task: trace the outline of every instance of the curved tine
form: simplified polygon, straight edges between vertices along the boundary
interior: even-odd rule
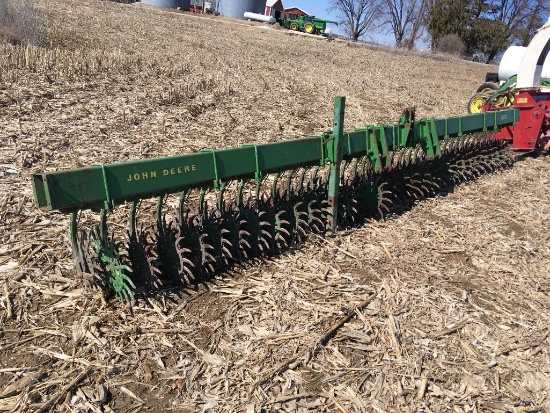
[[[390,206],[387,205],[387,203],[390,203],[391,206],[392,204],[391,200],[382,198],[379,202],[378,204],[378,208],[382,210],[385,210],[387,214],[388,213],[390,212]]]
[[[312,167],[303,167],[302,169],[302,173],[300,177],[299,182],[298,194],[303,194],[305,191],[305,182],[307,174],[311,168]]]
[[[444,152],[445,157],[447,157],[451,156],[454,152],[454,141],[456,141],[452,138],[447,138],[445,144],[445,154]]]
[[[377,210],[379,217],[380,220],[385,221],[385,214],[383,212],[381,207],[379,207],[381,206],[377,207]]]
[[[458,182],[468,181],[469,177],[467,176],[467,172],[465,167],[463,166],[458,166],[458,164],[454,170],[455,173],[457,178],[458,178]]]
[[[245,182],[244,178],[243,180],[242,178],[239,182],[238,186],[237,191],[236,203],[238,207],[241,207],[243,204],[243,194]]]
[[[441,156],[442,156],[446,155],[448,139],[444,139],[440,141],[440,152]]]
[[[205,197],[208,192],[208,188],[201,187],[200,190],[199,198],[198,215],[200,217],[201,221],[203,220],[208,210],[208,208],[206,208],[205,209],[206,205]]]
[[[357,158],[357,162],[356,173],[358,178],[361,179],[365,179],[365,160],[366,156],[362,156]]]
[[[205,238],[208,238],[208,234],[204,233],[200,235],[199,236],[199,241],[201,245],[201,250],[202,250],[204,246],[205,251],[206,249],[213,250],[214,248],[213,246],[209,244],[204,241]]]
[[[470,167],[472,171],[473,174],[477,177],[481,176],[487,172],[481,164],[481,161],[477,158],[473,160]]]
[[[265,182],[267,181],[269,175],[267,175],[260,178],[262,179],[256,180],[256,186],[255,195],[257,200],[259,200],[261,198],[263,199],[265,194],[261,192],[262,190],[262,186],[266,187],[265,186]]]
[[[296,216],[296,227],[299,228],[302,226],[306,228],[306,230],[309,226],[309,223],[305,220],[308,219],[308,214],[307,214],[304,212],[303,212]]]
[[[485,156],[480,159],[477,160],[474,166],[475,169],[479,171],[480,174],[485,174],[493,171],[491,167],[485,159]]]
[[[136,225],[137,205],[137,201],[132,201],[130,205],[130,212],[128,224],[129,226],[129,234],[130,238],[136,238]]]
[[[460,151],[461,147],[462,147],[462,143],[460,138],[453,138],[450,145],[450,152],[454,154],[455,154]]]
[[[275,218],[276,217],[278,223],[282,223],[288,225],[290,225],[290,222],[286,220],[281,219],[280,216],[286,213],[285,209],[280,211],[275,214]]]
[[[227,182],[220,181],[219,186],[219,188],[217,192],[217,200],[216,204],[219,211],[223,211],[224,209],[224,193],[227,187]]]
[[[372,163],[370,158],[366,155],[363,158],[361,168],[362,177],[364,180],[368,180],[374,173],[374,171]]]
[[[243,235],[245,235],[249,237],[251,235],[247,231],[241,230],[239,232],[239,245],[240,253],[245,255],[246,257],[246,250],[244,250],[243,245],[247,247],[249,249],[247,250],[252,250],[252,247],[248,241],[248,240],[243,237]]]
[[[441,187],[440,182],[441,182],[441,178],[436,175],[427,174],[428,178],[429,176],[429,181],[430,189],[434,194],[439,192],[441,191]]]
[[[180,194],[179,198],[178,211],[178,216],[180,228],[182,228],[184,220],[184,209],[185,203],[188,193],[188,191],[184,189]]]
[[[196,281],[196,277],[190,269],[185,265],[180,265],[180,269],[179,276],[181,281],[185,284],[190,285],[191,283],[190,279],[194,281]]]
[[[156,205],[157,203],[156,212],[156,219],[157,225],[160,229],[161,226],[162,220],[162,212],[163,200],[163,196],[159,196],[158,195]]]
[[[268,238],[271,239],[273,238],[271,233],[269,231],[262,229],[261,228],[260,234],[260,238],[264,239],[263,235],[264,235]],[[265,221],[264,224],[266,224]],[[262,225],[262,223],[259,224]],[[270,224],[268,223],[267,223],[268,225]]]
[[[286,190],[286,199],[288,200],[290,197],[292,187],[292,183],[296,169],[291,169],[288,176]]]
[[[103,246],[107,246],[108,244],[108,239],[107,220],[108,210],[104,208],[100,210],[100,221],[98,234],[99,238],[100,241]]]
[[[417,163],[423,164],[424,163],[426,159],[426,155],[424,150],[420,146],[416,148],[415,158]]]
[[[429,197],[432,196],[433,191],[431,188],[431,181],[429,180],[423,179],[423,180],[420,184],[420,188],[423,190],[424,194],[425,197]]]
[[[451,154],[455,152],[456,152],[457,144],[457,143],[459,140],[459,138],[449,138],[449,139],[446,146],[447,146],[447,154]]]
[[[278,189],[277,189],[279,178],[280,180],[281,174],[280,172],[276,172],[274,176],[272,186],[272,198],[275,199],[277,198]]]
[[[281,226],[280,226],[277,231],[276,239],[277,237],[277,239],[281,237],[280,233],[284,233],[285,234],[289,237],[291,236],[290,232],[285,228]],[[283,238],[284,240],[284,237]]]
[[[308,217],[309,215],[310,219],[314,219],[315,215],[315,213],[321,214],[322,205],[321,204],[321,209],[316,207],[315,203],[316,205],[318,202],[319,201],[315,199],[308,202]]]
[[[309,230],[309,226],[306,222],[302,220],[298,220],[297,222],[298,224],[296,227],[296,232],[301,234],[302,237],[306,237]]]
[[[123,302],[124,303],[128,305],[133,305],[134,301],[135,302],[134,298],[134,294],[132,288],[129,287],[126,283],[122,282],[120,286],[120,290],[116,293]],[[134,288],[136,287],[132,285],[133,289]],[[129,280],[130,282],[131,284],[131,280]]]
[[[383,182],[379,184],[378,185],[378,190],[379,192],[382,196],[387,195],[393,195],[393,192],[389,190],[385,190],[384,188],[390,184],[387,182]]]
[[[297,203],[296,203],[293,208],[296,219],[302,219],[302,217],[306,216],[307,218],[308,214],[306,211],[302,210],[298,210],[298,207],[301,207],[305,203],[301,201]]]
[[[78,233],[78,212],[71,212],[70,217],[70,234],[71,242],[73,257],[78,273],[81,274],[85,272],[85,268],[81,263],[81,258],[82,253],[79,248]]]
[[[308,182],[308,189],[307,187],[308,191],[310,188],[309,184],[311,183],[312,186],[310,187],[312,188],[315,186],[317,186],[318,175],[321,168],[321,166],[316,166],[312,174],[311,178]]]
[[[419,182],[411,179],[411,184],[407,183],[406,186],[408,188],[412,190],[417,193],[417,195],[413,194],[414,193],[408,191],[410,196],[418,197],[417,196],[423,197],[425,196],[422,190],[416,186],[412,184],[414,182]]]
[[[392,169],[393,166],[392,161],[393,163],[393,156],[394,152],[392,151],[388,151],[385,156],[385,161],[383,166],[383,170],[387,171],[391,169]]]
[[[407,147],[405,156],[403,158],[403,167],[406,168],[411,165],[411,164],[413,161],[412,156],[413,158],[413,154],[414,148],[408,148]]]
[[[355,181],[359,174],[358,173],[359,158],[354,158],[353,161],[353,166],[351,166],[350,179],[350,181]]]
[[[317,217],[312,217],[314,218],[311,218],[309,225],[310,230],[312,230],[315,232],[320,232],[325,228],[325,224],[321,219]]]
[[[401,167],[401,162],[403,154],[403,149],[398,149],[395,153],[394,151],[393,168],[396,169],[400,169]]]
[[[342,182],[344,179],[345,172],[350,162],[346,159],[344,159],[341,164],[340,173],[340,181]]]
[[[402,166],[402,162],[404,153],[404,151],[405,150],[401,149],[396,153],[395,152],[394,166],[395,168],[399,168]]]

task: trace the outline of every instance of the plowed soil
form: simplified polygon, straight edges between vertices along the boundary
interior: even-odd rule
[[[139,299],[131,309],[97,291],[85,290],[74,269],[70,249],[67,216],[34,208],[30,174],[58,169],[194,152],[200,149],[229,147],[247,143],[281,141],[331,129],[333,97],[347,96],[346,128],[396,121],[405,107],[416,106],[417,116],[439,117],[465,114],[465,104],[493,67],[447,57],[400,51],[305,36],[228,19],[202,18],[179,12],[93,0],[40,0],[37,4],[41,24],[51,43],[40,47],[0,45],[0,411],[119,412],[156,411],[420,412],[543,411],[550,410],[550,237],[545,225],[550,215],[548,157],[524,158],[508,169],[455,188],[451,193],[419,202],[408,212],[330,237],[311,236],[305,244],[278,257],[248,264],[198,287],[165,291]],[[112,230],[125,234],[123,219]]]

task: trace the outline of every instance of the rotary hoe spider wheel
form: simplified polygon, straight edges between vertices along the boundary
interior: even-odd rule
[[[414,110],[406,109],[398,124],[371,126],[343,133],[344,98],[337,98],[334,108],[335,119],[333,131],[296,140],[215,151],[205,150],[188,155],[147,160],[147,170],[164,188],[132,193],[126,183],[138,181],[142,161],[119,166],[109,172],[109,164],[67,172],[57,181],[56,173],[34,176],[38,204],[51,200],[49,207],[57,206],[71,211],[71,239],[75,264],[86,285],[109,290],[126,303],[133,302],[135,292],[148,293],[179,286],[187,287],[206,282],[224,271],[256,258],[275,256],[307,241],[310,235],[360,226],[372,219],[385,219],[406,210],[422,199],[435,196],[459,184],[511,165],[513,161],[505,141],[494,139],[499,126],[512,125],[517,119],[513,109],[458,118],[421,120],[415,127]],[[77,205],[62,204],[83,195],[82,205],[87,208],[101,210],[97,228],[77,232]],[[126,201],[130,206],[129,227],[122,242],[106,228],[119,217],[111,213],[115,207]],[[48,181],[60,193],[70,193],[59,201],[46,192],[51,185],[40,186]],[[99,182],[91,193],[73,182]],[[154,210],[154,201],[139,200],[142,194],[145,199],[153,194],[157,197],[156,217],[148,211]],[[162,182],[157,171],[175,171]],[[179,193],[179,204],[169,201],[169,197]],[[119,181],[109,184],[109,176],[118,176]],[[188,171],[189,175],[177,176],[176,171]],[[118,196],[116,191],[122,189],[130,193]],[[89,196],[99,196],[92,203]]]

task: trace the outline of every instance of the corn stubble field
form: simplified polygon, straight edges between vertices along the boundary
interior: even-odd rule
[[[549,298],[550,238],[546,229],[550,211],[548,157],[522,159],[512,168],[458,187],[443,196],[420,202],[408,212],[327,238],[312,236],[300,247],[273,259],[240,267],[203,285],[139,298],[131,310],[97,291],[85,290],[73,269],[66,215],[38,211],[33,205],[30,174],[42,171],[192,152],[205,147],[216,148],[289,139],[331,128],[333,97],[347,96],[346,128],[396,120],[404,107],[416,106],[418,116],[464,115],[466,102],[482,81],[487,67],[444,57],[432,57],[292,35],[287,32],[193,17],[141,6],[94,1],[38,1],[38,11],[51,44],[44,47],[0,46],[0,411],[57,411],[110,412],[159,411],[418,412],[543,411],[550,409]],[[122,217],[114,230],[125,233]]]

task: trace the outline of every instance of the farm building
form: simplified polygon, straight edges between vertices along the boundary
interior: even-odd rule
[[[271,16],[277,19],[281,18],[284,12],[284,8],[281,0],[267,0],[266,2],[265,11],[265,15],[267,16]]]
[[[292,14],[302,15],[309,16],[310,14],[296,6],[292,6],[294,7],[286,8],[284,10],[284,14],[285,18],[288,18],[289,15]]]
[[[262,15],[271,16],[277,19],[283,16],[285,10],[281,0],[218,0],[214,1],[194,0],[141,0],[142,3],[161,7],[172,8],[179,8],[185,11],[189,11],[192,6],[197,10],[211,10],[224,16],[242,19],[244,18],[244,13],[248,12]],[[290,10],[301,10],[295,7]],[[300,14],[305,14],[302,10]]]

